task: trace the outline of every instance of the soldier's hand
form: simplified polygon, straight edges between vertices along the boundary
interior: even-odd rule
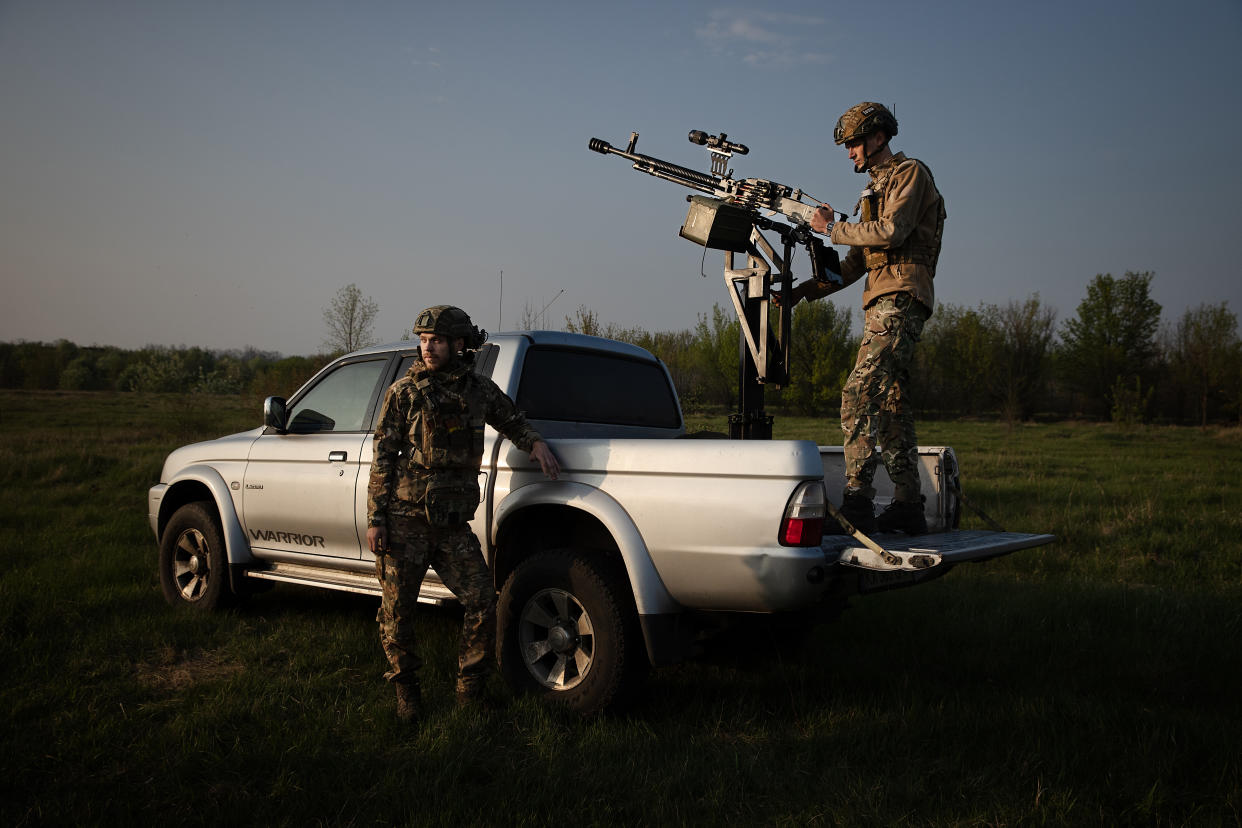
[[[822,235],[826,235],[828,232],[829,225],[833,223],[834,213],[830,205],[824,204],[815,211],[811,218],[810,225],[812,230]]]
[[[791,308],[797,305],[802,299],[806,298],[806,289],[808,282],[804,282],[791,288],[789,296],[789,303]],[[773,303],[779,307],[781,303],[780,291],[774,289],[771,294]]]
[[[386,527],[370,526],[367,531],[367,540],[370,551],[374,554],[379,554],[387,551],[387,536]]]
[[[560,472],[559,462],[547,443],[541,441],[535,443],[530,450],[531,461],[539,463],[544,474],[552,480],[556,480]]]

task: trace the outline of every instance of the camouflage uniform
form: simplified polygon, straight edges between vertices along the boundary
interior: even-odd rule
[[[920,497],[917,444],[913,414],[906,390],[913,353],[930,312],[906,291],[882,296],[865,310],[863,337],[855,366],[842,390],[841,421],[843,433],[847,493],[858,493],[870,501],[876,496],[872,483],[877,463],[876,444],[882,447],[881,458],[895,487],[894,499],[913,503]]]
[[[388,550],[376,555],[376,570],[384,591],[378,618],[382,646],[392,668],[385,677],[394,682],[415,682],[421,662],[417,654],[414,621],[416,601],[426,571],[430,565],[461,602],[465,611],[459,655],[458,692],[480,686],[490,667],[489,657],[494,649],[496,599],[493,579],[477,538],[468,525],[480,500],[479,476],[485,423],[490,424],[525,452],[542,439],[504,393],[490,380],[475,373],[460,359],[444,369],[432,371],[417,357],[406,376],[389,387],[374,437],[374,455],[368,487],[369,525],[387,528]]]
[[[915,428],[907,390],[914,349],[934,305],[933,279],[940,251],[945,213],[943,200],[927,166],[900,153],[869,170],[870,182],[861,199],[861,222],[834,224],[830,241],[851,247],[840,268],[846,286],[867,275],[863,296],[864,334],[856,364],[843,389],[841,414],[846,464],[846,493],[874,499],[873,477],[877,461],[874,452],[877,442],[882,446],[882,460],[895,486],[895,500],[918,501],[920,491]]]

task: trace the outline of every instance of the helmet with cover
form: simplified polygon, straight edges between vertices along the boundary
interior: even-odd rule
[[[834,131],[834,141],[837,146],[881,130],[890,138],[898,134],[898,126],[895,116],[881,104],[873,102],[863,102],[852,107],[839,118]]]
[[[441,335],[453,340],[460,338],[465,340],[466,347],[470,349],[478,348],[486,337],[486,332],[478,329],[472,322],[468,314],[458,307],[446,305],[428,307],[417,316],[412,332],[417,336],[424,333]]]

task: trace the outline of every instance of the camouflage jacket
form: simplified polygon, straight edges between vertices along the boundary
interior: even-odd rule
[[[850,245],[851,249],[840,265],[843,281],[847,286],[868,273],[863,295],[864,308],[881,296],[902,291],[909,292],[930,311],[934,309],[933,279],[940,252],[945,218],[944,202],[929,169],[921,162],[896,152],[888,161],[870,170],[870,183],[861,200],[862,216],[858,223],[839,222],[833,226],[830,238],[834,244]]]
[[[475,373],[467,364],[459,361],[449,368],[432,371],[417,357],[407,374],[388,388],[374,437],[374,453],[368,485],[368,517],[370,526],[383,526],[388,514],[423,515],[436,495],[445,497],[465,514],[461,522],[469,519],[480,499],[479,479],[485,422],[491,425],[525,452],[542,439],[504,392],[491,380]]]

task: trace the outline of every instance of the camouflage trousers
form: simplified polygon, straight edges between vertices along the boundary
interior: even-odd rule
[[[477,538],[468,525],[450,528],[432,528],[423,517],[390,515],[388,521],[389,551],[376,556],[376,571],[382,586],[382,600],[377,616],[382,647],[392,668],[384,676],[391,682],[414,682],[422,662],[416,650],[415,617],[419,590],[430,565],[465,608],[459,649],[458,681],[474,682],[484,680],[489,673],[494,652],[496,617],[496,597],[492,575],[483,555]]]
[[[863,336],[855,366],[842,390],[841,422],[844,435],[844,450],[847,494],[860,494],[872,500],[876,493],[872,484],[877,463],[882,461],[894,485],[894,498],[914,502],[920,495],[917,443],[913,413],[907,390],[914,351],[930,312],[907,292],[881,296],[865,310]],[[877,443],[881,449],[877,456]]]

